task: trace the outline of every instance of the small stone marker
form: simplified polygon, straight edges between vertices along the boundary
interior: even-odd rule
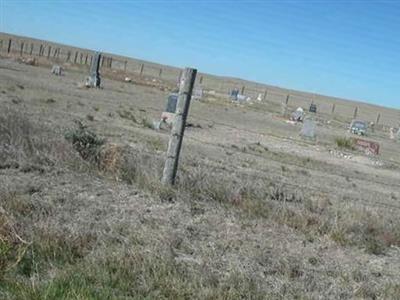
[[[193,90],[193,93],[192,98],[196,100],[201,100],[203,96],[203,89],[201,88],[197,88]]]
[[[90,68],[90,73],[89,77],[87,77],[85,85],[87,86],[85,87],[100,87],[100,81],[101,83],[99,71],[101,58],[101,54],[100,52],[96,52],[93,57]]]
[[[63,75],[63,71],[64,71],[62,67],[58,65],[53,65],[51,71],[51,73],[57,76],[61,76]]]
[[[314,120],[310,119],[305,119],[307,120],[304,120],[302,128],[300,134],[304,137],[310,138],[314,139],[316,136],[316,124]]]

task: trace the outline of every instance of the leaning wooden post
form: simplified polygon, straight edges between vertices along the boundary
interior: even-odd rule
[[[174,185],[178,167],[179,157],[183,139],[185,127],[191,99],[192,92],[197,72],[197,69],[186,68],[182,78],[181,78],[179,91],[174,123],[172,128],[167,152],[167,156],[164,168],[163,175],[161,182],[165,185]]]
[[[335,110],[335,103],[333,103],[332,107],[331,114],[334,114]]]
[[[140,74],[138,75],[142,76],[144,69],[144,64],[141,64],[140,70]]]
[[[353,115],[353,119],[356,119],[358,114],[358,107],[355,107],[354,114]]]
[[[243,85],[241,89],[241,95],[244,95],[245,90],[245,86]]]
[[[9,39],[8,48],[7,53],[10,53],[11,51],[12,39]]]
[[[24,42],[21,42],[20,52],[20,56],[23,56],[24,44]]]
[[[159,78],[163,77],[162,76],[162,68],[160,68],[159,71]]]
[[[281,115],[284,117],[286,117],[288,108],[288,106],[290,95],[287,95],[286,99],[284,103],[282,101],[281,108]]]
[[[266,89],[263,96],[263,101],[266,101],[267,100],[268,90]]]
[[[375,123],[377,126],[380,120],[381,115],[379,112],[376,118],[376,123]]]

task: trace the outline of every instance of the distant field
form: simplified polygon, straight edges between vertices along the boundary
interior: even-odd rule
[[[320,113],[328,115],[341,121],[350,121],[353,117],[355,107],[358,107],[358,118],[363,119],[369,122],[376,122],[378,114],[380,114],[379,124],[389,127],[398,127],[400,120],[400,110],[342,99],[293,90],[257,83],[235,78],[223,77],[208,74],[200,73],[196,84],[204,89],[213,90],[221,94],[227,94],[231,89],[236,87],[240,89],[244,88],[244,94],[255,100],[261,93],[265,103],[275,107],[285,100],[289,94],[289,107],[294,108],[301,106],[307,108],[312,101],[318,105],[318,109]],[[38,56],[42,45],[42,57],[62,63],[66,62],[87,65],[90,63],[90,58],[93,50],[85,49],[24,37],[17,36],[4,33],[0,33],[0,53],[7,53],[10,39],[11,43],[10,53],[16,55],[27,55]],[[105,53],[105,57],[113,59],[104,62],[103,68],[112,67],[109,69],[123,72],[129,74],[142,74],[143,76],[152,77],[171,83],[176,82],[181,70],[175,67],[163,65],[131,58]],[[335,106],[333,115],[332,113],[333,105]],[[387,131],[389,128],[383,128]]]

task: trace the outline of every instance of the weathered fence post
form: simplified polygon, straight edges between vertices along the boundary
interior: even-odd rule
[[[78,63],[77,62],[78,52],[75,52],[74,60],[74,64]]]
[[[85,65],[87,65],[88,61],[88,55],[86,52],[85,61]]]
[[[124,66],[124,72],[128,71],[127,70],[127,62],[125,59]]]
[[[375,123],[377,126],[380,120],[381,115],[379,112],[376,118],[376,123]]]
[[[20,56],[23,56],[24,44],[24,42],[21,42],[20,51]]]
[[[100,52],[96,52],[94,56],[93,57],[92,62],[90,68],[90,72],[88,85],[94,87],[100,87],[100,77],[99,73],[100,63],[102,56]]]
[[[68,50],[67,54],[66,61],[69,62],[71,55],[71,51]]]
[[[286,99],[284,103],[282,101],[281,108],[281,115],[284,117],[286,117],[287,113],[288,106],[290,95],[287,95]]]
[[[266,89],[263,96],[263,101],[266,101],[267,100],[268,90]]]
[[[244,95],[245,90],[245,86],[243,85],[241,89],[241,95]]]
[[[159,78],[163,77],[162,76],[162,68],[160,68],[159,71]]]
[[[197,72],[197,69],[186,68],[182,78],[181,78],[179,91],[174,123],[172,127],[167,153],[167,156],[164,168],[163,175],[161,182],[165,185],[174,185],[177,172],[179,157],[183,139],[187,116],[188,114],[193,88]]]
[[[203,80],[203,76],[200,76],[199,83],[200,84],[202,84]]]
[[[33,53],[34,48],[34,44],[32,43],[31,42],[30,49],[30,55],[34,54]]]
[[[354,114],[353,115],[353,119],[356,119],[358,114],[358,107],[355,107]]]
[[[332,107],[331,114],[334,114],[335,110],[335,103],[333,103]]]
[[[48,47],[48,51],[47,58],[49,59],[50,58],[51,50],[52,47],[50,46]]]
[[[9,40],[7,53],[10,53],[11,51],[12,40],[10,38]]]
[[[142,76],[144,68],[144,64],[141,64],[140,71],[139,75]]]

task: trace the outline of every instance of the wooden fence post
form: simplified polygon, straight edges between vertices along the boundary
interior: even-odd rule
[[[31,42],[30,49],[30,55],[34,54],[33,53],[34,48],[34,44],[32,43]]]
[[[85,61],[85,65],[87,65],[88,59],[88,55],[86,52]]]
[[[159,71],[159,78],[163,77],[162,76],[162,68],[160,68]]]
[[[78,63],[77,62],[78,52],[75,52],[74,60],[74,64]]]
[[[335,103],[333,103],[332,107],[331,114],[334,114],[335,110]]]
[[[263,96],[263,101],[266,101],[267,99],[268,94],[268,90],[266,89]]]
[[[124,66],[124,72],[128,71],[127,70],[127,62],[125,59]]]
[[[180,152],[182,144],[187,117],[189,109],[194,83],[196,78],[197,70],[190,68],[186,68],[183,77],[181,78],[174,123],[172,127],[167,153],[167,156],[164,168],[163,175],[161,182],[165,185],[173,185],[175,182],[178,166]]]
[[[23,54],[24,46],[24,42],[21,42],[20,51],[20,56],[24,55]]]
[[[358,114],[358,107],[355,107],[354,114],[353,115],[353,119],[356,119]]]
[[[285,102],[286,105],[288,105],[290,96],[291,95],[287,95]]]
[[[139,75],[142,76],[144,69],[144,64],[141,64],[140,71]]]
[[[203,80],[203,76],[200,76],[199,83],[200,84],[202,84]]]
[[[245,90],[245,86],[243,85],[241,89],[241,95],[244,95]]]
[[[11,51],[12,40],[10,38],[9,41],[7,53],[10,53]]]
[[[48,47],[48,51],[47,58],[49,59],[50,58],[51,50],[51,46]]]
[[[375,123],[377,126],[380,120],[381,115],[379,112],[376,118],[376,123]]]

